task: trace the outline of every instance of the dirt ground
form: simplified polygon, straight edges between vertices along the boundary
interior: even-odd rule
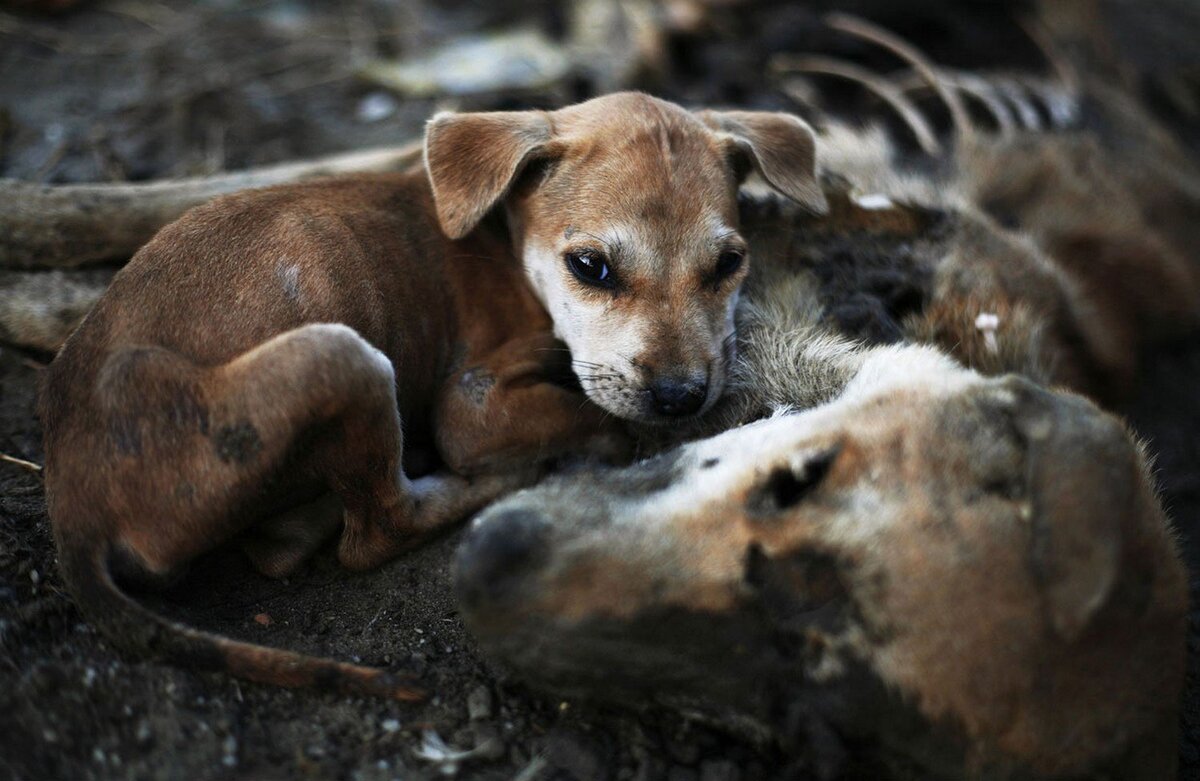
[[[191,624],[258,642],[411,671],[432,696],[418,705],[277,690],[121,657],[88,626],[60,588],[40,477],[15,465],[0,462],[0,779],[155,778],[328,778],[357,780],[440,778],[717,781],[813,777],[809,764],[671,713],[611,713],[532,691],[486,665],[459,622],[447,575],[457,533],[370,574],[347,575],[326,555],[286,582],[257,576],[238,554],[214,554],[171,591],[152,600],[155,607]],[[421,51],[459,33],[527,19],[555,36],[568,24],[559,4],[451,3],[317,2],[194,3],[123,0],[52,18],[0,11],[0,175],[49,182],[132,180],[233,169],[278,160],[402,141],[419,134],[422,121],[439,105],[496,108],[576,99],[595,88],[585,75],[569,79],[549,93],[486,96],[447,102],[398,98],[354,76],[371,59]],[[1163,493],[1194,574],[1200,560],[1200,338],[1159,348],[1148,360],[1129,418],[1157,456]],[[669,49],[670,68],[646,80],[659,93],[692,102],[788,107],[761,79],[763,58],[772,51],[803,48],[818,2],[743,15],[739,30],[704,45]],[[40,463],[41,445],[34,403],[39,366],[49,358],[0,346],[0,451]],[[1029,53],[993,30],[984,44],[970,44],[997,11],[984,8],[946,22],[937,2],[910,4],[939,18],[940,60],[968,64],[983,51],[1004,65]],[[1200,778],[1200,611],[1192,610],[1189,680],[1182,722],[1181,778]],[[1169,67],[1170,47],[1156,47],[1125,29],[1148,67]],[[442,743],[474,752],[460,765],[423,759]],[[924,28],[912,13],[905,22],[882,18],[909,36]]]

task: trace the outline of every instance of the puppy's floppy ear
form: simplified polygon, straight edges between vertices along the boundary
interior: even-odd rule
[[[748,161],[772,188],[821,215],[827,211],[828,205],[817,180],[816,163],[816,139],[812,129],[802,120],[790,114],[774,112],[720,111],[698,111],[699,118],[719,135],[726,138],[734,154]]]
[[[546,113],[538,111],[523,112],[439,113],[428,122],[425,135],[425,161],[441,228],[450,239],[459,239],[469,233],[485,215],[506,193],[525,165],[543,150],[551,135],[551,125]]]

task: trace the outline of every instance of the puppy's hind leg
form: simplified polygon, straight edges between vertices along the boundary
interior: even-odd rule
[[[328,485],[344,507],[344,526],[339,546],[339,560],[348,568],[363,569],[377,566],[490,501],[509,487],[510,481],[498,477],[472,481],[449,475],[410,481],[402,470],[402,432],[395,392],[395,371],[390,361],[354,331],[341,325],[308,325],[275,338],[224,366],[213,380],[223,386],[228,403],[227,418],[257,420],[264,428],[291,427],[295,432],[292,454],[305,472]],[[269,572],[283,572],[295,567],[321,540],[307,529],[301,536],[286,534],[295,544],[249,550]]]

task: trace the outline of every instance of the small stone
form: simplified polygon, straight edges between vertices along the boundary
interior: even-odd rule
[[[142,720],[137,725],[135,733],[135,740],[139,745],[144,746],[150,743],[153,737],[153,733],[148,721]]]
[[[273,622],[273,618],[268,614],[264,612],[255,615],[253,618],[254,622],[262,626],[270,626]]]
[[[470,720],[475,721],[485,720],[491,717],[493,713],[493,699],[489,686],[481,685],[471,691],[467,699],[467,708]]]
[[[389,733],[389,734],[398,732],[401,726],[399,720],[392,718],[390,719],[385,719],[380,725],[384,732]]]

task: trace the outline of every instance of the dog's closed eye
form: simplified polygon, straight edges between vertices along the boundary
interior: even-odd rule
[[[720,279],[726,278],[736,272],[741,266],[744,259],[744,255],[741,251],[733,250],[728,250],[723,252],[719,255],[715,271],[717,278]]]

